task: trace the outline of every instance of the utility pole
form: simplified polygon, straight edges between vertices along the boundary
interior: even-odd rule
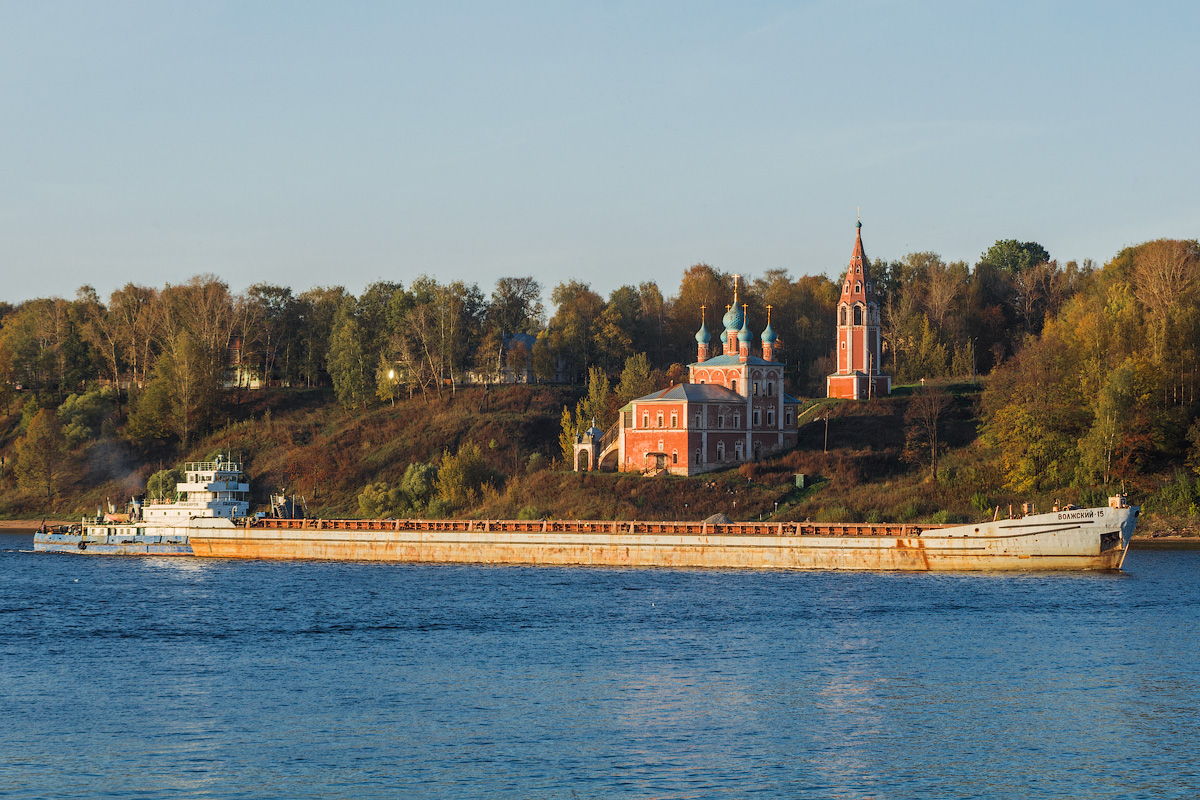
[[[825,416],[825,427],[824,448],[824,452],[827,453],[828,451],[828,442],[829,420],[828,411]]]

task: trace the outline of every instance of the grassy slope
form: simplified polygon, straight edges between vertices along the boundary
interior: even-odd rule
[[[282,486],[306,496],[312,513],[327,517],[357,515],[357,495],[366,484],[378,481],[397,483],[410,461],[430,461],[470,440],[479,444],[499,480],[467,515],[492,518],[698,519],[720,512],[736,519],[903,522],[938,520],[977,520],[991,517],[991,508],[1032,500],[1045,510],[1052,502],[1103,503],[1102,495],[1087,497],[1075,489],[1044,497],[1016,497],[997,488],[1002,482],[993,457],[976,439],[978,394],[970,387],[955,387],[955,403],[945,419],[944,434],[950,449],[941,464],[938,482],[902,459],[905,392],[868,402],[828,402],[828,452],[824,452],[826,425],[823,411],[801,428],[799,448],[773,460],[690,479],[672,477],[646,478],[623,474],[577,474],[562,470],[530,468],[530,454],[541,453],[544,464],[557,456],[558,421],[564,404],[574,404],[578,392],[558,387],[468,388],[427,403],[418,398],[364,411],[340,409],[327,390],[244,393],[229,404],[225,425],[181,455],[167,451],[145,453],[119,441],[98,442],[75,451],[64,475],[61,496],[52,511],[64,516],[82,513],[110,497],[115,503],[142,489],[148,476],[163,466],[224,450],[243,460],[251,478],[255,507],[265,504],[268,493]],[[44,497],[14,487],[11,477],[14,414],[0,420],[0,447],[7,446],[9,456],[0,492],[0,516],[39,517],[46,511]],[[1189,528],[1178,520],[1158,520],[1157,527]],[[806,489],[795,488],[794,473],[809,476]]]

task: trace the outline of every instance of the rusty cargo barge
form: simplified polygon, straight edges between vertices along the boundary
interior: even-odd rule
[[[1139,510],[1114,497],[1107,508],[1071,508],[1015,518],[952,526],[905,524],[759,523],[716,524],[701,522],[618,521],[428,520],[196,519],[188,531],[193,552],[196,557],[350,560],[400,562],[666,567],[888,570],[1119,570],[1124,562]]]

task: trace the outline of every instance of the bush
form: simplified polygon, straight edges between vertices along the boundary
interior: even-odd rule
[[[912,500],[902,508],[898,517],[899,522],[911,522],[924,514],[926,509],[925,503],[920,500]]]
[[[400,488],[391,488],[385,481],[367,485],[358,496],[359,513],[362,518],[375,519],[407,516],[410,508],[407,498]]]
[[[971,495],[970,502],[972,508],[981,513],[989,512],[994,508],[991,500],[984,492],[976,492]]]
[[[480,448],[475,443],[464,443],[453,456],[445,450],[437,476],[437,497],[448,509],[459,509],[476,502],[479,498],[482,487],[490,476],[490,471],[482,455]]]
[[[967,521],[963,516],[945,509],[937,511],[931,518],[931,522],[935,524],[960,524]]]
[[[409,463],[399,487],[406,499],[409,506],[416,510],[424,509],[433,497],[436,489],[437,470],[432,464],[421,462]]]
[[[842,523],[854,521],[854,516],[850,510],[840,505],[835,505],[822,509],[816,516],[816,522]]]

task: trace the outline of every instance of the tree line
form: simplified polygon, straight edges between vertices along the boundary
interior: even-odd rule
[[[564,413],[564,453],[574,432],[596,422],[605,428],[622,402],[684,378],[702,319],[716,341],[735,288],[733,274],[699,263],[684,271],[674,295],[666,298],[655,282],[621,286],[604,297],[584,281],[566,280],[549,290],[551,313],[543,306],[543,287],[531,277],[502,277],[487,295],[475,284],[421,276],[408,283],[377,281],[357,296],[336,285],[295,292],[286,286],[255,284],[239,295],[211,274],[159,288],[127,284],[103,300],[86,285],[72,299],[38,298],[15,306],[0,303],[0,397],[6,407],[22,392],[22,434],[41,408],[53,409],[68,446],[121,433],[131,441],[188,443],[212,427],[228,390],[257,380],[268,386],[332,386],[340,403],[351,410],[415,395],[433,399],[467,381],[496,381],[504,374],[527,373],[532,380],[586,383],[590,389],[574,412]],[[998,240],[972,265],[925,251],[870,263],[880,302],[885,370],[897,384],[991,374],[981,401],[984,440],[998,450],[1006,483],[1020,490],[1132,480],[1139,472],[1185,457],[1200,469],[1200,427],[1196,423],[1196,353],[1200,327],[1200,282],[1196,241],[1163,239],[1124,249],[1101,268],[1089,261],[1059,263],[1037,242]],[[822,396],[832,361],[839,284],[824,276],[791,277],[786,270],[770,270],[740,282],[738,302],[748,304],[750,324],[757,335],[770,319],[782,343],[788,390],[800,396]]]

